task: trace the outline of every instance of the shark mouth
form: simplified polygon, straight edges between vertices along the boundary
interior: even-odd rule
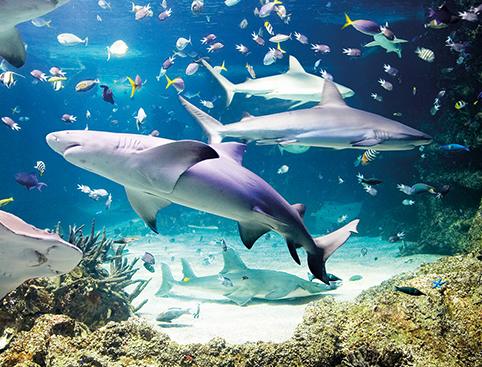
[[[82,145],[80,144],[72,144],[68,146],[64,149],[63,153],[64,155],[74,148],[78,147],[82,147]]]

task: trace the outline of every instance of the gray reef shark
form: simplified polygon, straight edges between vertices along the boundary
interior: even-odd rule
[[[55,276],[69,272],[83,259],[81,250],[69,243],[61,239],[59,235],[36,228],[10,213],[0,211],[0,300],[8,293],[16,288],[29,279],[40,277]]]
[[[18,68],[24,65],[26,57],[26,53],[24,44],[18,31],[15,27],[16,25],[44,15],[52,11],[70,1],[71,0],[0,0],[0,56],[12,65]]]
[[[162,284],[155,296],[166,296],[171,295],[186,296],[196,298],[225,297],[239,305],[246,305],[253,299],[269,300],[270,301],[290,299],[312,297],[337,288],[341,282],[332,282],[328,285],[321,283],[307,281],[294,275],[284,272],[272,270],[248,268],[232,247],[223,252],[224,266],[219,274],[197,277],[186,259],[182,259],[183,277],[180,281],[175,281],[168,265],[164,263],[161,264],[162,272]]]
[[[180,96],[181,102],[187,110],[199,123],[208,137],[210,143],[219,143],[226,137],[232,137],[255,142],[261,145],[272,144],[319,147],[339,149],[365,149],[369,148],[384,151],[409,150],[421,145],[429,144],[432,138],[428,135],[403,124],[378,115],[347,106],[333,83],[326,81],[323,88],[320,92],[322,102],[313,108],[303,109],[256,117],[252,116],[247,116],[240,121],[232,124],[224,125]]]
[[[374,41],[368,43],[363,46],[366,47],[373,47],[377,46],[381,47],[385,49],[387,53],[393,52],[397,54],[399,58],[401,58],[402,44],[408,42],[407,40],[399,39],[395,37],[393,40],[389,40],[382,32],[377,34],[373,35]]]
[[[321,95],[320,93],[326,80],[318,76],[307,73],[297,59],[293,56],[289,56],[289,70],[285,73],[267,77],[252,79],[247,79],[245,82],[237,84],[232,83],[218,72],[202,58],[202,63],[221,85],[225,90],[227,97],[226,105],[230,105],[235,93],[241,93],[250,96],[259,96],[268,99],[276,98],[298,102],[289,108],[293,108],[309,102],[320,102]],[[344,98],[350,97],[354,95],[353,90],[338,84],[335,84]]]
[[[251,248],[257,239],[272,229],[285,238],[291,255],[296,262],[301,263],[295,248],[303,247],[307,253],[309,267],[313,275],[328,284],[329,280],[325,268],[325,260],[356,231],[358,220],[354,220],[338,230],[324,236],[312,238],[303,222],[305,207],[301,204],[291,205],[263,179],[241,165],[246,146],[239,143],[227,143],[208,145],[201,142],[188,140],[175,141],[151,136],[81,130],[77,131],[70,130],[51,133],[46,137],[48,145],[72,164],[111,180],[124,186],[131,206],[150,228],[157,233],[156,214],[162,208],[174,203],[237,221],[241,239],[247,248]]]

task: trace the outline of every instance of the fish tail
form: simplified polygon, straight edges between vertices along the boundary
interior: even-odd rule
[[[359,219],[355,219],[339,229],[324,236],[313,238],[317,249],[314,253],[308,253],[308,263],[310,270],[313,275],[327,284],[331,284],[326,272],[325,264],[328,258],[340,247],[348,240],[352,233],[358,233],[357,226],[359,222]]]
[[[88,46],[88,43],[89,39],[90,38],[86,37],[85,38],[83,41],[84,45],[87,46]]]
[[[165,77],[167,81],[167,83],[165,89],[167,89],[173,84],[173,80],[170,79],[167,75],[166,73]]]
[[[136,86],[135,82],[132,78],[128,77],[127,78],[131,86],[131,91],[130,98],[134,98],[133,97],[136,91]]]
[[[170,269],[168,265],[164,263],[161,263],[162,278],[162,282],[160,287],[158,291],[157,291],[155,295],[159,297],[161,297],[167,295],[172,288],[176,282],[174,279]]]
[[[277,48],[280,52],[285,53],[286,53],[286,51],[282,49],[279,42],[277,44]]]
[[[352,25],[353,21],[350,18],[346,12],[345,14],[345,23],[342,27],[341,29],[344,29],[351,25]]]
[[[107,57],[107,61],[109,61],[111,57],[110,47],[107,47],[108,56]]]
[[[227,72],[227,68],[225,66],[225,61],[223,61],[220,69]]]
[[[277,5],[283,4],[282,3],[282,2],[278,0],[274,0],[274,4]]]

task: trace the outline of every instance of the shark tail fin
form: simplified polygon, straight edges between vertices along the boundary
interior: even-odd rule
[[[191,279],[196,278],[196,276],[189,262],[184,258],[182,258],[181,261],[183,274],[183,278],[182,280],[183,282],[187,282]]]
[[[342,27],[341,29],[344,29],[351,25],[352,25],[353,21],[350,18],[346,12],[345,14],[345,23]]]
[[[357,228],[360,219],[355,219],[339,229],[328,234],[327,235],[314,238],[314,241],[318,250],[313,253],[308,253],[308,265],[313,275],[325,283],[329,285],[329,279],[326,272],[325,264],[328,258],[340,247],[348,240],[352,233],[358,233]]]
[[[161,263],[162,278],[162,282],[160,287],[158,291],[156,292],[156,296],[160,296],[161,297],[167,295],[172,288],[176,281],[174,280],[173,276],[169,267],[166,263]]]
[[[215,71],[213,67],[207,62],[203,59],[201,60],[203,64],[207,69],[221,85],[225,91],[227,100],[226,99],[226,104],[228,107],[231,103],[235,93],[235,85],[219,73]]]
[[[198,122],[208,138],[208,142],[211,144],[221,143],[222,139],[221,130],[223,126],[220,122],[209,115],[192,104],[182,97],[179,97],[180,102],[186,109],[188,113],[192,115],[194,119]]]

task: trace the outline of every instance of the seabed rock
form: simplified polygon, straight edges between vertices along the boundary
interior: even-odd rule
[[[482,256],[480,246],[477,251],[465,255],[445,257],[434,263],[422,265],[416,272],[402,274],[364,292],[353,302],[338,302],[329,297],[310,304],[307,308],[302,322],[297,328],[292,338],[282,343],[259,342],[232,345],[217,337],[206,344],[179,345],[140,318],[132,317],[128,321],[111,322],[91,332],[85,324],[64,315],[43,315],[37,318],[29,330],[18,332],[0,357],[0,366],[59,367],[93,366],[98,367],[217,366],[221,367],[288,366],[326,366],[357,367],[380,366],[466,367],[479,366],[482,359]],[[395,286],[416,287],[426,295],[417,297],[394,291]],[[440,277],[445,283],[440,289],[432,287],[432,281]]]

